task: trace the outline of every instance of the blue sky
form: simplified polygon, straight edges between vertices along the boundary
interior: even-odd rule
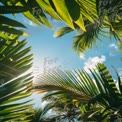
[[[102,43],[98,41],[98,48],[91,48],[93,49],[87,51],[82,55],[79,57],[76,52],[72,50],[72,44],[74,35],[75,37],[75,32],[73,32],[64,36],[60,38],[54,38],[53,36],[56,29],[64,24],[58,22],[53,20],[51,22],[55,29],[53,30],[50,29],[44,26],[39,27],[30,21],[26,19],[23,17],[22,16],[20,21],[21,21],[29,28],[25,31],[30,35],[27,39],[28,41],[28,45],[32,46],[32,51],[34,54],[34,62],[35,72],[43,72],[47,71],[48,72],[54,69],[84,69],[88,72],[88,68],[94,68],[97,63],[100,62],[105,64],[109,69],[112,74],[114,74],[114,72],[111,66],[114,66],[121,74],[122,72],[122,62],[120,61],[120,57],[122,57],[122,56],[119,51],[117,43],[112,37],[111,41],[108,37],[102,37],[103,42]]]

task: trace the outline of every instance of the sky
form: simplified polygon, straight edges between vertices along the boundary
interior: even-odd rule
[[[120,61],[120,57],[122,57],[122,55],[119,50],[118,47],[117,43],[113,37],[111,40],[107,37],[102,37],[102,42],[99,41],[99,39],[97,45],[99,46],[96,48],[93,47],[92,49],[88,50],[83,54],[79,56],[78,55],[72,48],[73,37],[76,35],[76,32],[73,32],[68,34],[64,36],[59,38],[55,38],[54,35],[55,32],[60,26],[65,25],[61,23],[54,20],[51,20],[52,25],[54,26],[54,30],[52,30],[44,26],[38,27],[37,25],[23,17],[21,18],[23,22],[28,28],[27,30],[26,28],[26,33],[29,34],[29,37],[27,37],[28,43],[28,45],[32,46],[32,51],[34,54],[34,71],[37,72],[48,72],[52,70],[59,69],[71,69],[69,70],[76,69],[85,69],[89,73],[88,68],[95,68],[95,66],[98,62],[103,63],[105,64],[113,75],[115,74],[113,69],[112,66],[114,66],[119,73],[122,74],[122,62]]]
[[[77,54],[72,48],[73,37],[76,35],[76,32],[73,32],[66,35],[60,38],[56,38],[53,36],[55,31],[61,26],[65,25],[64,24],[56,21],[55,20],[51,20],[52,25],[54,26],[54,30],[52,30],[44,26],[38,27],[40,26],[38,26],[21,15],[19,15],[17,19],[25,25],[26,25],[27,29],[25,29],[26,33],[30,36],[26,37],[28,41],[27,46],[32,46],[32,52],[34,55],[33,65],[34,73],[36,74],[48,72],[58,69],[64,70],[65,69],[70,69],[68,70],[77,69],[84,69],[89,73],[88,67],[89,68],[95,68],[95,66],[98,62],[103,63],[107,66],[109,70],[112,74],[114,79],[116,80],[116,77],[115,72],[112,67],[113,66],[120,74],[122,77],[122,62],[120,61],[120,57],[122,57],[122,54],[120,54],[117,43],[113,37],[111,40],[107,37],[102,37],[102,42],[99,42],[97,39],[98,43],[97,42],[98,47],[97,48],[93,48],[87,51],[83,54],[79,56]],[[37,101],[41,101],[39,96]],[[40,102],[36,103],[40,105]],[[32,95],[35,96],[35,95],[36,94]]]

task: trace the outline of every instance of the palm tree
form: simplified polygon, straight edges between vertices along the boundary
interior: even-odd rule
[[[98,34],[105,30],[102,28],[106,28],[110,29],[109,33],[115,36],[116,40],[121,44],[121,41],[119,37],[121,37],[121,5],[121,1],[116,1],[116,5],[113,1],[104,4],[99,0],[95,1],[95,0],[88,1],[90,0],[81,1],[83,0],[70,0],[70,2],[67,0],[58,1],[56,0],[44,0],[40,2],[39,0],[25,0],[21,1],[17,0],[16,1],[10,0],[5,0],[0,2],[1,6],[0,7],[0,44],[2,45],[0,48],[0,68],[1,66],[0,85],[1,83],[0,90],[3,92],[0,92],[0,110],[1,108],[0,117],[0,121],[24,121],[22,120],[29,121],[32,114],[28,116],[27,112],[31,109],[32,105],[28,103],[29,100],[24,101],[26,102],[20,103],[19,99],[25,98],[31,95],[32,84],[32,80],[31,73],[27,74],[21,75],[22,73],[27,71],[31,66],[32,55],[27,55],[31,48],[22,49],[26,42],[25,40],[21,41],[18,40],[19,36],[26,34],[22,31],[19,30],[15,27],[26,27],[20,23],[5,16],[7,13],[15,15],[17,13],[21,13],[27,18],[39,25],[43,24],[51,28],[52,27],[47,18],[46,14],[50,15],[52,18],[66,23],[68,27],[65,27],[59,30],[56,34],[57,37],[64,35],[64,34],[75,30],[78,31],[78,35],[75,38],[73,45],[74,49],[79,52],[83,52],[87,49],[92,47],[93,43],[96,43],[96,38],[99,38]],[[57,91],[53,93],[52,91],[49,96],[53,94],[60,94],[55,97],[58,98],[64,98],[65,103],[69,102],[72,105],[78,106],[78,110],[82,110],[81,118],[85,119],[95,119],[99,117],[102,120],[116,120],[121,117],[121,80],[118,75],[119,90],[115,89],[111,84],[115,85],[113,80],[109,79],[109,77],[104,74],[100,75],[95,72],[91,72],[93,76],[96,81],[95,84],[92,79],[86,72],[82,71],[80,73],[76,71],[75,74],[68,72],[56,72],[55,77],[52,73],[51,76],[56,80],[56,84],[51,88],[45,88],[50,86],[50,84],[45,85],[40,88],[45,91],[52,90],[56,90],[60,89],[63,92]],[[117,8],[112,9],[113,13],[117,11],[115,18],[111,21],[112,13],[107,11],[112,7],[117,7]],[[101,64],[98,68],[98,72],[102,73],[101,69],[104,70],[107,68]],[[118,104],[115,106],[115,99],[117,99]],[[105,10],[101,14],[101,9]],[[46,79],[50,80],[50,75]],[[60,82],[60,76],[63,79]],[[75,82],[79,83],[76,86]],[[17,118],[22,115],[22,118]],[[110,76],[109,72],[106,73]],[[86,83],[82,81],[87,81]],[[106,87],[106,82],[108,83]],[[80,82],[76,82],[80,80]],[[59,83],[57,82],[59,79]],[[64,94],[65,90],[66,94]],[[111,101],[109,100],[111,97]],[[83,83],[82,85],[81,80]],[[111,95],[116,94],[113,96]]]
[[[39,76],[39,78],[37,84],[35,84],[35,89],[38,93],[47,92],[49,93],[46,97],[46,98],[55,96],[59,102],[59,99],[62,103],[68,103],[70,106],[71,102],[79,111],[78,116],[79,114],[79,119],[85,121],[111,121],[109,122],[120,120],[122,117],[122,88],[121,90],[122,84],[122,80],[118,73],[116,72],[118,79],[118,87],[117,87],[115,82],[105,65],[101,64],[98,64],[96,68],[97,68],[97,72],[96,70],[90,70],[91,74],[89,74],[86,72],[82,70],[66,71],[57,71],[50,74],[46,74]],[[56,103],[55,101],[55,105],[56,107]]]

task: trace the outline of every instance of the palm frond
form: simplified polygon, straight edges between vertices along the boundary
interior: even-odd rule
[[[13,14],[11,13],[15,14],[13,13],[19,13],[24,12],[29,10],[30,9],[26,6],[0,6],[0,14]]]
[[[74,30],[69,27],[62,27],[60,28],[55,32],[54,37],[57,37],[55,38],[60,37],[68,33],[73,31]]]
[[[76,99],[74,98],[81,100],[82,102],[82,100],[86,101],[84,100],[88,101],[91,97],[93,95],[86,93],[88,92],[81,92],[83,88],[84,91],[86,91],[83,86],[82,88],[79,82],[80,81],[77,72],[76,75],[72,72],[70,74],[67,70],[66,72],[60,71],[56,71],[50,74],[45,75],[47,74],[45,74],[41,76],[40,75],[39,81],[42,81],[37,84],[39,85],[34,84],[36,85],[35,87],[38,92],[39,89],[39,92],[53,91],[57,90],[55,91],[59,91],[63,93],[67,93],[68,94],[66,95],[71,97],[71,99]],[[88,84],[88,81],[87,82]]]
[[[82,54],[85,50],[90,49],[94,46],[96,47],[97,46],[96,41],[98,39],[100,39],[98,35],[100,34],[101,28],[97,22],[94,24],[89,24],[87,27],[87,31],[86,32],[82,32],[79,34],[78,32],[78,35],[74,37],[73,45],[73,49],[79,53],[81,52]]]
[[[52,29],[53,29],[53,28],[47,17],[45,13],[44,13],[42,8],[38,2],[38,1],[33,0],[29,1],[29,0],[27,2],[25,1],[21,1],[17,3],[17,5],[26,6],[27,6],[29,7],[29,11],[25,12],[23,12],[23,15],[30,20],[40,26],[42,24],[43,24]],[[41,1],[41,5],[43,2],[44,1]]]
[[[1,15],[0,18],[1,22],[0,20],[0,24],[9,25],[10,26],[17,27],[21,27],[25,28],[25,24],[24,26],[23,24],[19,22],[9,18]]]
[[[29,117],[32,116],[32,112],[30,115],[26,115],[32,108],[33,105],[31,101],[32,101],[29,97],[32,93],[32,81],[33,77],[31,72],[29,73],[24,74],[24,72],[26,72],[31,68],[32,62],[32,56],[33,55],[29,54],[30,50],[30,48],[24,48],[24,47],[26,44],[26,40],[20,41],[18,39],[19,37],[11,35],[9,38],[14,38],[12,39],[5,39],[0,38],[1,45],[0,50],[0,111],[0,121],[5,121],[3,122],[12,121],[23,121],[27,122],[29,121]]]
[[[112,77],[107,68],[104,64],[99,64],[96,66],[97,70],[90,70],[91,74],[89,74],[83,70],[65,71],[56,71],[52,73],[48,74],[42,74],[42,75],[38,77],[38,81],[35,85],[35,89],[37,93],[48,92],[44,98],[45,99],[47,99],[56,98],[56,102],[58,100],[63,103],[61,104],[68,102],[68,104],[75,103],[73,104],[84,109],[80,110],[82,111],[81,116],[81,119],[84,119],[84,117],[87,117],[87,120],[97,120],[98,115],[100,118],[101,116],[101,120],[107,121],[111,119],[113,113],[117,111],[118,111],[118,114],[114,116],[119,116],[121,109],[120,107],[122,103],[122,98],[120,92],[117,87]],[[121,79],[119,75],[118,76],[119,84],[121,85],[120,83]],[[82,115],[83,112],[84,115]]]

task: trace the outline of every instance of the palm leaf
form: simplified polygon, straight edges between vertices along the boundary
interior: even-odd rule
[[[29,10],[29,8],[28,7],[18,6],[0,6],[0,14],[5,14],[18,13],[25,12]]]
[[[58,90],[63,93],[68,93],[66,94],[72,98],[70,99],[76,99],[81,100],[81,101],[86,99],[86,101],[90,99],[93,96],[101,92],[99,91],[97,86],[96,85],[96,84],[89,75],[89,74],[84,71],[75,71],[75,73],[67,71],[64,72],[60,71],[56,71],[58,72],[54,72],[50,74],[45,74],[39,77],[41,78],[39,80],[42,82],[38,82],[38,84],[36,84],[37,92],[39,88],[40,93],[41,92],[52,91],[56,91],[54,90],[58,91]],[[69,95],[72,94],[74,95]],[[39,86],[37,85],[39,84]],[[53,94],[55,94],[54,92]],[[101,88],[102,90],[102,87]]]
[[[53,28],[49,21],[48,20],[45,14],[42,9],[37,2],[38,1],[32,0],[30,1],[26,1],[28,2],[22,1],[20,2],[22,3],[18,3],[18,5],[27,6],[31,9],[27,12],[24,12],[23,15],[30,20],[38,25],[41,25],[41,23],[52,29]]]
[[[107,94],[112,98],[113,98],[114,103],[118,103],[117,104],[118,107],[121,103],[119,95],[120,97],[120,95],[115,83],[111,75],[107,69],[104,65],[98,64],[98,70],[100,73],[102,79],[105,85],[105,88],[108,90]]]
[[[121,89],[118,90],[116,85],[112,77],[109,72],[105,66],[106,65],[100,64],[99,65],[98,63],[97,68],[100,73],[102,87],[104,87],[104,93],[99,94],[92,98],[88,103],[88,109],[93,110],[94,108],[93,109],[93,104],[98,104],[96,103],[100,104],[96,106],[100,107],[98,106],[103,106],[104,110],[104,112],[101,108],[100,115],[100,120],[104,121],[108,121],[112,119],[112,116],[114,121],[118,119],[120,114],[115,114],[118,110],[118,112],[119,113],[120,110],[121,112],[121,108],[120,107],[122,103],[122,95],[121,95],[119,90]],[[117,72],[118,80],[119,84],[121,80],[119,75],[118,74]],[[96,116],[95,114],[94,116]],[[93,72],[92,73],[93,75]]]
[[[32,101],[29,97],[32,93],[32,77],[33,79],[32,73],[28,73],[24,74],[23,73],[27,71],[31,68],[32,60],[32,55],[29,55],[30,48],[23,49],[26,44],[26,40],[20,41],[18,41],[18,37],[15,36],[14,38],[12,36],[14,35],[12,35],[8,37],[13,39],[8,39],[4,38],[4,41],[1,37],[0,40],[0,42],[3,42],[0,48],[0,84],[0,111],[0,121],[5,121],[3,122],[12,121],[23,121],[27,122],[30,120],[29,117],[32,116],[32,112],[30,115],[26,115],[26,113],[30,111],[32,108],[33,104],[30,103],[30,101]],[[18,54],[20,56],[17,58]]]
[[[0,20],[0,24],[3,24],[15,27],[21,27],[25,28],[25,26],[21,23],[12,19],[9,18],[1,15],[0,18],[1,22]]]
[[[55,11],[61,18],[64,22],[66,22],[67,25],[73,29],[74,29],[74,24],[73,26],[72,20],[70,16],[67,8],[65,2],[65,0],[59,1],[54,0],[52,1],[54,6],[51,7],[55,10]],[[54,7],[55,5],[55,9]],[[52,4],[51,3],[51,5],[52,5]]]
[[[61,22],[61,18],[58,16],[50,5],[49,2],[49,0],[41,1],[41,4],[39,0],[37,0],[38,5],[42,8],[42,10],[48,14],[52,17],[57,20],[60,20]]]
[[[87,106],[82,111],[81,115],[84,113],[84,116],[81,116],[82,119],[85,117],[88,120],[98,120],[97,117],[101,117],[101,120],[107,121],[111,119],[112,115],[111,114],[117,111],[118,111],[119,114],[114,116],[119,116],[122,102],[122,97],[119,90],[118,90],[112,77],[108,70],[104,64],[98,64],[96,68],[97,68],[97,71],[91,70],[90,69],[91,75],[90,75],[86,72],[82,70],[66,71],[55,71],[49,74],[42,74],[42,75],[37,78],[39,78],[36,84],[35,85],[35,89],[37,93],[48,92],[48,94],[43,98],[46,99],[57,98],[57,100],[59,100],[63,103],[68,102],[68,104],[75,103],[76,100],[76,106],[80,107]],[[119,83],[121,81],[120,77],[118,75],[119,79]]]
[[[55,32],[54,37],[60,37],[68,33],[74,31],[69,27],[62,27],[60,28]]]
[[[78,86],[74,81],[78,81],[75,79],[77,78],[75,75],[73,80],[69,77],[68,73],[63,72],[59,71],[61,72],[55,72],[47,75],[43,75],[40,77],[43,82],[39,82],[42,84],[38,86],[36,86],[37,90],[37,92],[39,88],[40,90],[38,91],[42,92],[49,91],[47,90],[51,91],[56,90],[65,91],[69,97],[70,96],[72,95],[70,94],[75,94],[71,97],[75,97],[74,96],[78,99],[81,99],[82,101],[82,99],[87,101],[90,97],[91,96],[88,96],[84,93],[81,92],[80,94],[79,84]],[[47,80],[47,82],[44,81]]]
[[[82,31],[80,35],[79,33],[78,36],[74,37],[73,48],[75,50],[79,53],[79,52],[83,52],[82,53],[87,49],[91,49],[93,45],[96,47],[96,39],[100,39],[99,38],[98,34],[100,33],[101,29],[98,23],[97,22],[94,24],[89,24],[86,32],[83,33]]]
[[[24,31],[18,30],[17,29],[7,26],[2,26],[4,25],[0,26],[0,31],[1,31],[11,34],[15,34],[20,36],[21,35],[28,35],[23,32]]]
[[[26,36],[28,35],[21,30],[16,29],[16,27],[20,27],[25,28],[25,26],[19,22],[15,20],[9,18],[2,15],[0,15],[0,20],[1,18],[0,25],[0,32],[2,33],[15,34],[20,36],[21,35]],[[0,37],[4,37],[6,36],[2,36]]]

